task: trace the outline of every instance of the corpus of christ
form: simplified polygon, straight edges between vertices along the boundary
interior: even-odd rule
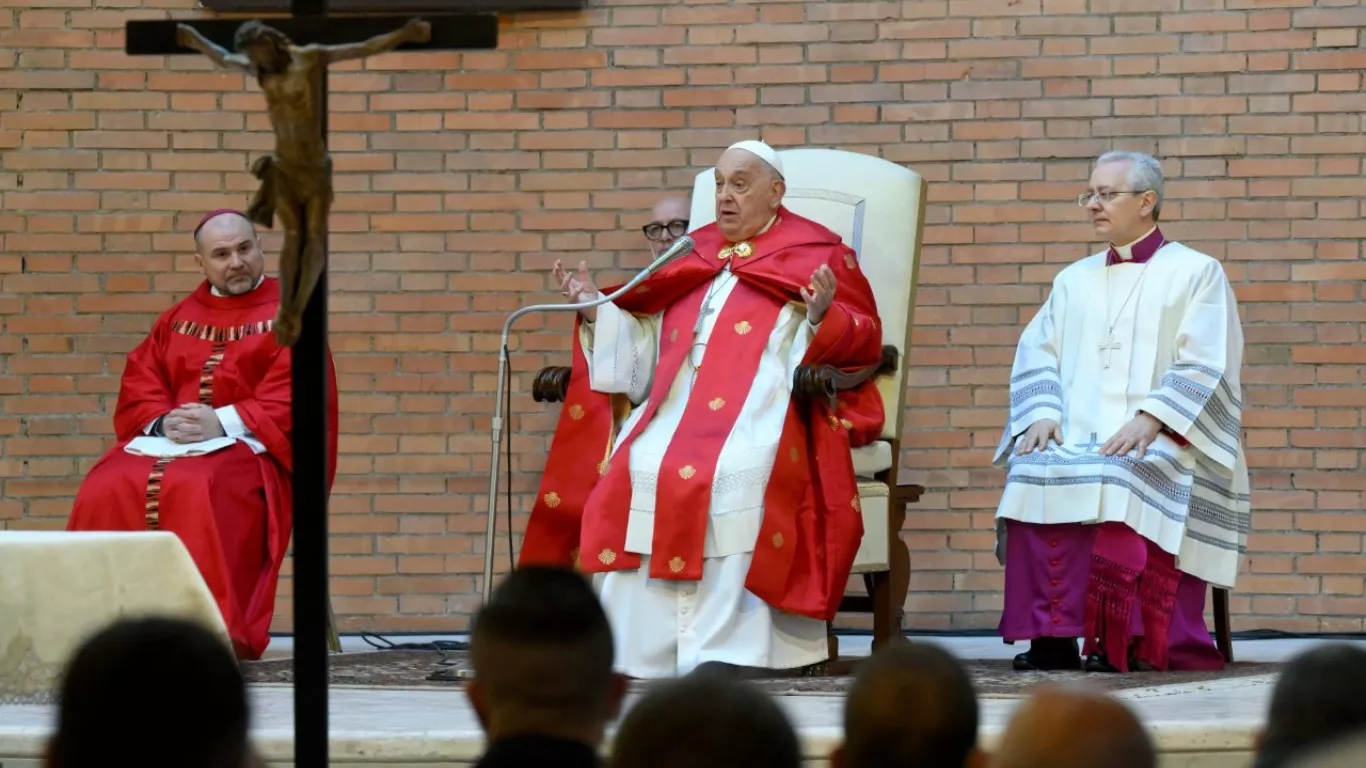
[[[1101,30],[1167,45],[1161,15],[1091,10],[1094,29],[1026,1],[1009,12],[969,4],[515,3],[506,9],[432,0],[205,0],[206,9],[0,12],[20,28],[97,22],[118,31],[120,50],[72,33],[72,65],[109,66],[84,85],[35,77],[0,118],[13,274],[0,272],[0,290],[17,293],[0,501],[0,764],[409,765],[1263,765],[1309,753],[1303,730],[1279,723],[1277,712],[1312,711],[1336,723],[1331,693],[1289,705],[1303,679],[1354,678],[1353,645],[1295,655],[1240,641],[1235,659],[1233,614],[1272,610],[1257,590],[1311,589],[1360,594],[1346,559],[1355,537],[1320,540],[1317,504],[1348,504],[1356,465],[1351,431],[1294,435],[1317,419],[1257,407],[1316,400],[1268,383],[1301,381],[1293,360],[1336,361],[1331,348],[1267,346],[1268,340],[1356,337],[1347,327],[1306,335],[1290,329],[1312,304],[1276,305],[1247,281],[1353,274],[1354,245],[1280,269],[1248,243],[1281,232],[1237,196],[1295,198],[1310,184],[1230,185],[1200,175],[1264,168],[1244,156],[1267,147],[1222,122],[1215,132],[1181,91],[1250,93],[1225,71],[1136,83]],[[1315,591],[1267,625],[1360,626]],[[1299,475],[1257,475],[1280,439],[1337,448],[1320,455],[1284,453]],[[131,737],[145,710],[119,698],[139,689],[165,717],[167,736]],[[1257,521],[1275,521],[1286,552],[1261,555]],[[1076,75],[1066,42],[1080,40],[1096,66]],[[1177,49],[1238,42],[1170,32]],[[1216,710],[1236,725],[1212,740],[1201,718]],[[50,307],[74,308],[72,325],[41,325]],[[1285,17],[1330,32],[1337,17]],[[1344,306],[1360,292],[1323,277]],[[45,60],[28,52],[8,65],[15,73]],[[1318,219],[1298,219],[1281,233],[1311,232]]]

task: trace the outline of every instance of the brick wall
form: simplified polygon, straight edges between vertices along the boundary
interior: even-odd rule
[[[1164,218],[1167,233],[1222,259],[1237,288],[1246,329],[1247,440],[1255,490],[1251,555],[1233,605],[1239,627],[1360,631],[1366,614],[1362,454],[1362,235],[1362,26],[1366,10],[1357,0],[918,0],[898,2],[637,3],[566,15],[521,15],[505,20],[497,52],[389,55],[333,74],[332,124],[339,196],[334,210],[332,324],[344,398],[342,454],[332,512],[335,605],[345,628],[387,631],[463,628],[481,565],[482,510],[498,329],[508,310],[531,300],[555,300],[546,272],[556,257],[626,269],[645,264],[638,228],[657,194],[680,190],[731,141],[759,136],[778,146],[823,145],[871,153],[911,167],[931,181],[902,467],[930,490],[906,522],[914,569],[907,625],[914,628],[993,627],[1002,587],[989,532],[1003,475],[987,466],[1001,425],[1012,346],[1060,267],[1092,251],[1092,234],[1075,202],[1093,156],[1115,147],[1158,153],[1171,180]],[[61,527],[81,476],[108,444],[121,360],[160,311],[197,284],[187,231],[205,209],[242,205],[255,184],[248,161],[273,143],[255,86],[195,59],[130,59],[121,52],[125,19],[193,13],[193,0],[0,0],[0,232],[2,444],[0,526]],[[566,360],[566,321],[531,319],[517,337],[513,467],[521,506],[535,483],[557,412],[527,398],[527,371]]]

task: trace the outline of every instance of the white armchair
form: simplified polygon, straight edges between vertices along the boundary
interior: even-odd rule
[[[876,379],[885,406],[886,420],[880,441],[853,450],[865,533],[852,571],[863,576],[867,596],[846,595],[841,611],[873,614],[874,647],[901,631],[901,617],[909,585],[909,553],[900,536],[906,505],[919,499],[923,486],[897,484],[901,436],[903,427],[907,376],[905,363],[913,322],[925,209],[926,180],[909,169],[877,157],[839,150],[803,148],[779,151],[786,182],[785,207],[834,231],[854,250],[874,292],[884,333],[884,365]],[[714,221],[715,187],[713,170],[708,169],[695,176],[689,227],[694,230]],[[832,636],[832,659],[838,658],[837,644]]]

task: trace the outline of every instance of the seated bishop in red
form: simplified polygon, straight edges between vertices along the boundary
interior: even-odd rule
[[[67,529],[79,531],[166,530],[181,538],[214,595],[239,658],[258,659],[267,647],[279,572],[292,532],[291,354],[276,342],[272,329],[279,301],[279,281],[265,276],[260,239],[252,224],[235,210],[210,213],[195,231],[196,260],[207,278],[192,294],[159,317],[147,338],[128,355],[114,418],[117,444],[95,464],[79,490]],[[337,445],[337,392],[328,356],[329,488],[335,472]]]
[[[693,231],[695,249],[625,295],[579,316],[567,397],[523,543],[521,563],[575,565],[592,574],[613,627],[619,671],[638,678],[683,675],[705,662],[774,670],[804,667],[828,659],[826,623],[837,611],[863,532],[850,448],[878,438],[885,417],[874,385],[807,403],[792,398],[793,374],[803,363],[856,370],[879,363],[882,338],[874,298],[853,251],[833,232],[784,208],[785,185],[779,155],[761,142],[746,141],[727,149],[716,165],[716,222]],[[571,302],[599,296],[584,265],[574,274],[556,264],[556,276]]]

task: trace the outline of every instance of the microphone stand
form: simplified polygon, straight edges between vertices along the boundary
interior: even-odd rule
[[[508,343],[511,327],[520,317],[537,312],[574,311],[592,309],[613,301],[634,288],[681,255],[692,250],[692,239],[685,236],[630,281],[611,294],[590,301],[577,303],[532,305],[517,310],[508,317],[502,330],[497,378],[495,412],[492,420],[491,453],[488,499],[488,514],[481,605],[488,603],[492,589],[496,527],[496,502],[499,485],[500,450],[502,442],[503,420],[503,391],[509,364]]]
[[[504,390],[509,364],[508,342],[512,325],[521,317],[538,312],[577,311],[595,308],[613,301],[634,288],[667,265],[693,250],[695,241],[685,234],[664,253],[627,283],[612,293],[590,301],[576,303],[532,305],[518,309],[508,317],[502,329],[495,395],[495,409],[491,424],[491,449],[484,567],[480,606],[488,604],[492,591],[496,528],[496,503],[499,486],[500,450],[502,446]],[[467,662],[452,670],[439,670],[428,676],[428,680],[445,680],[473,677],[473,667]]]

